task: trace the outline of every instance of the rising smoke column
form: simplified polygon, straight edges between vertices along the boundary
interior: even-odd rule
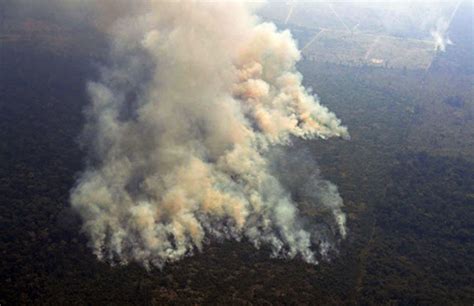
[[[139,4],[131,0],[132,10],[115,20],[107,30],[111,41],[110,64],[102,69],[100,80],[87,84],[92,103],[86,111],[87,121],[82,140],[89,153],[88,163],[71,194],[71,203],[79,212],[84,222],[83,228],[89,237],[95,254],[101,259],[122,262],[137,261],[147,266],[151,264],[161,267],[167,262],[174,261],[201,249],[209,239],[248,239],[257,247],[263,244],[270,246],[274,256],[292,258],[299,254],[306,262],[315,263],[316,233],[300,221],[297,207],[290,193],[272,173],[268,151],[274,146],[288,145],[293,137],[305,139],[337,137],[348,137],[347,131],[333,113],[323,106],[301,85],[302,77],[294,68],[300,54],[289,32],[279,32],[273,24],[259,22],[245,3],[202,3],[194,1],[172,2],[151,1]],[[341,237],[345,236],[345,219],[341,210],[342,202],[335,189],[320,188],[321,192],[330,191],[325,205],[333,212]]]
[[[459,0],[456,5],[453,9],[450,16],[447,20],[442,16],[438,17],[435,27],[430,32],[431,35],[435,43],[435,50],[445,52],[447,45],[452,45],[453,43],[448,36],[448,31],[454,17],[462,1],[463,0]]]

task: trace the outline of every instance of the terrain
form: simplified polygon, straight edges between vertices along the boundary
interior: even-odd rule
[[[148,271],[136,264],[117,266],[98,261],[91,251],[81,230],[81,221],[69,205],[69,194],[78,173],[84,166],[84,154],[77,141],[83,125],[83,108],[89,101],[84,87],[88,80],[94,80],[103,57],[104,47],[90,29],[64,28],[52,19],[11,21],[0,33],[0,212],[0,304],[78,304],[136,304],[140,305],[173,304],[346,304],[379,305],[448,304],[471,305],[474,298],[474,102],[472,70],[467,63],[469,54],[469,35],[458,39],[460,47],[437,55],[431,67],[383,67],[316,61],[307,58],[298,63],[306,86],[312,87],[323,103],[336,113],[350,130],[351,141],[337,140],[301,142],[295,140],[291,150],[297,150],[303,146],[314,152],[324,176],[338,185],[348,217],[348,237],[338,247],[339,253],[318,265],[305,264],[301,259],[290,260],[272,259],[265,248],[258,251],[247,242],[213,241],[201,252],[165,267]]]

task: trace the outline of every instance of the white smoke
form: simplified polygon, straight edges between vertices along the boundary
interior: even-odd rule
[[[272,20],[279,20],[285,25],[289,24],[326,31],[332,29],[344,30],[349,33],[362,32],[373,34],[386,34],[400,37],[427,40],[432,40],[435,50],[445,51],[447,46],[452,44],[448,34],[449,27],[460,5],[462,0],[451,1],[417,0],[392,0],[330,1],[326,0],[310,1],[291,1],[284,5],[279,1],[270,0],[268,5],[261,7],[261,14]],[[282,11],[288,14],[281,16]]]
[[[390,9],[383,16],[384,23],[387,31],[397,31],[401,33],[419,33],[423,39],[430,37],[434,45],[434,49],[437,51],[445,52],[448,45],[454,44],[449,37],[448,32],[451,23],[457,11],[462,0],[454,1],[434,1],[416,0],[414,1],[396,1],[390,2]]]
[[[435,45],[435,50],[438,51],[445,52],[446,50],[447,45],[451,45],[453,44],[449,37],[448,38],[447,32],[449,25],[448,21],[445,20],[441,18],[437,21],[436,27],[430,32]]]
[[[81,175],[71,194],[71,202],[83,218],[83,228],[89,237],[95,254],[100,258],[124,263],[133,261],[160,266],[200,250],[209,239],[248,239],[258,248],[262,243],[270,246],[274,256],[292,258],[298,255],[308,262],[317,263],[315,249],[324,255],[329,241],[317,238],[322,235],[312,226],[304,226],[292,193],[293,185],[280,183],[281,175],[274,174],[269,152],[272,147],[290,144],[290,137],[306,139],[337,137],[348,137],[347,131],[336,117],[301,85],[302,77],[294,68],[300,54],[289,32],[279,32],[273,24],[260,22],[252,13],[252,7],[240,2],[219,2],[205,3],[193,1],[170,2],[152,1],[141,3],[129,1],[134,10],[116,19],[108,29],[111,42],[110,65],[102,69],[100,81],[89,83],[88,88],[91,98],[83,140],[89,151],[88,167]],[[313,189],[321,193],[305,198],[321,202],[332,212],[340,237],[346,236],[345,217],[341,210],[342,201],[334,185],[315,176],[294,172],[295,180],[312,182],[300,187]]]
[[[458,10],[462,0],[458,0],[456,4],[453,8],[451,13],[449,19],[445,18],[446,17],[441,16],[437,18],[435,27],[432,29],[430,33],[435,43],[435,50],[445,52],[447,45],[452,45],[453,43],[448,36],[448,32],[450,25]]]

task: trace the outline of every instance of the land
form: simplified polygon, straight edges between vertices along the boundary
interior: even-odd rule
[[[437,55],[429,69],[385,67],[316,61],[306,58],[298,64],[306,86],[313,88],[323,103],[336,113],[349,128],[352,140],[331,139],[301,143],[295,140],[293,150],[304,144],[317,157],[323,176],[338,185],[348,218],[348,237],[338,245],[339,252],[329,261],[312,266],[297,258],[293,260],[271,259],[267,249],[256,250],[248,242],[214,241],[201,252],[165,267],[148,271],[135,263],[115,267],[94,257],[81,230],[81,221],[69,205],[69,192],[74,184],[77,173],[83,169],[84,153],[76,141],[84,123],[82,110],[88,102],[84,83],[96,77],[97,66],[104,58],[98,37],[86,43],[41,39],[54,30],[44,30],[34,35],[5,40],[7,33],[1,33],[0,64],[0,250],[0,304],[78,304],[132,304],[146,305],[169,304],[267,304],[387,305],[440,304],[471,305],[474,298],[474,100],[471,69],[462,63],[469,52],[455,51]],[[64,31],[78,31],[75,40],[92,35],[84,30],[60,29],[53,36]],[[50,20],[42,29],[57,29]]]

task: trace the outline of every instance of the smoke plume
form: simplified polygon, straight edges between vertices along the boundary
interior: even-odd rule
[[[347,130],[336,117],[302,86],[302,76],[294,69],[300,54],[289,32],[277,30],[273,24],[263,23],[252,13],[253,7],[240,2],[154,1],[140,2],[130,1],[131,9],[121,11],[107,28],[111,47],[109,64],[102,68],[100,80],[87,84],[91,102],[86,111],[87,121],[81,141],[89,152],[87,165],[71,194],[71,205],[78,210],[83,220],[83,229],[88,235],[95,254],[101,259],[124,263],[134,261],[159,267],[202,249],[209,239],[246,239],[257,247],[269,245],[273,256],[291,258],[298,256],[311,263],[316,263],[318,256],[327,254],[328,239],[317,224],[305,222],[300,215],[297,201],[308,201],[325,208],[331,215],[336,237],[343,238],[346,234],[342,202],[335,186],[321,178],[315,164],[311,163],[312,170],[298,170],[309,166],[303,159],[287,159],[287,153],[275,154],[275,149],[288,145],[296,138],[308,140],[317,138],[348,137]],[[282,161],[287,162],[293,168],[282,171]]]
[[[452,42],[446,34],[449,27],[449,23],[445,20],[440,18],[437,23],[435,28],[430,32],[432,37],[435,44],[435,50],[443,52],[447,51],[446,50],[447,45],[451,45],[453,43]]]

